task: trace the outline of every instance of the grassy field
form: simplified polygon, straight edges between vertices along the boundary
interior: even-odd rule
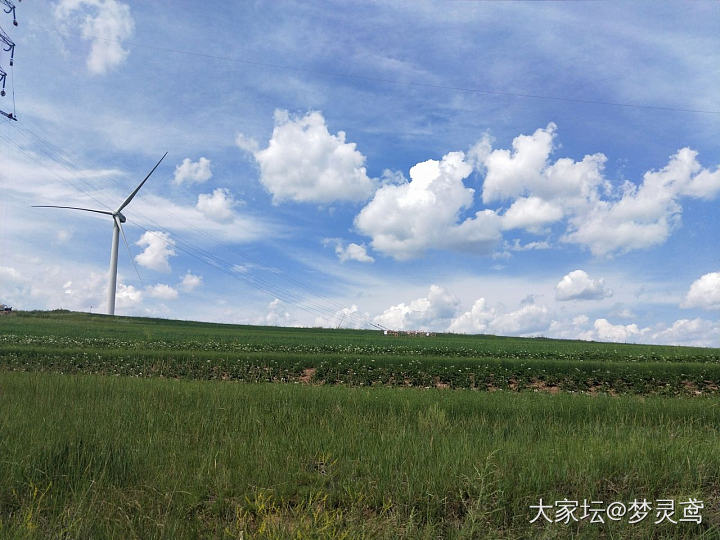
[[[718,350],[441,335],[429,338],[392,338],[370,332],[257,328],[57,313],[0,317],[0,538],[135,538],[240,537],[307,538],[678,538],[720,538],[720,402],[712,394],[717,384]],[[628,524],[628,516],[617,521],[556,523],[530,522],[541,497],[545,504],[561,500],[619,502],[647,499],[654,509],[638,524]],[[675,500],[675,521],[682,517],[681,502],[703,500],[702,522],[655,523],[657,499]],[[638,373],[669,381],[672,391],[639,385],[640,378],[621,384],[624,376]],[[607,387],[592,385],[580,388],[586,366],[609,373]],[[448,376],[458,371],[468,376],[475,390],[505,388],[518,391],[449,391],[445,386],[464,386]],[[292,384],[240,384],[220,379],[288,381]],[[701,370],[706,384],[687,387],[693,369]],[[482,386],[477,373],[486,373],[493,381]],[[370,380],[353,376],[370,372]]]

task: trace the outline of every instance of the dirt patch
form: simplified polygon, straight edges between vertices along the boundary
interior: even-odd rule
[[[552,384],[548,384],[547,382],[540,380],[534,380],[530,383],[529,387],[533,389],[533,391],[542,392],[547,392],[551,394],[557,394],[560,392],[560,388],[556,385]]]
[[[303,375],[299,377],[299,381],[305,384],[310,384],[311,381],[313,377],[317,370],[316,368],[305,368],[303,371]]]
[[[685,380],[682,384],[686,391],[691,394],[694,395],[699,396],[697,395],[702,395],[703,392],[699,389],[698,388],[697,384],[691,381]]]
[[[438,379],[436,379],[435,386],[436,388],[441,389],[449,389],[450,387],[450,385],[446,383],[442,382]]]

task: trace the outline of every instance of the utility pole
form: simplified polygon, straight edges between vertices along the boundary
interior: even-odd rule
[[[12,90],[12,112],[7,112],[0,108],[0,114],[11,120],[18,121],[15,112],[14,78],[13,71],[15,46],[14,42],[0,25],[0,97],[6,97],[7,71],[3,68],[2,61],[5,53],[9,53],[9,65],[11,77],[10,83]],[[16,15],[16,6],[12,0],[0,0],[0,6],[6,14],[12,14],[13,25],[18,26]]]

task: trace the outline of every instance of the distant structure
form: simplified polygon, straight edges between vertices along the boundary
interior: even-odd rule
[[[13,309],[11,306],[3,304],[0,304],[0,314],[4,314],[11,313]]]
[[[8,65],[10,69],[11,77],[10,83],[12,87],[12,112],[6,112],[0,104],[0,114],[11,120],[17,121],[15,110],[14,83],[14,77],[12,77],[14,61],[15,43],[0,25],[0,97],[4,98],[7,94],[6,88],[8,76],[8,72],[4,69],[3,64],[6,56],[9,57]],[[6,14],[12,14],[13,25],[18,26],[16,15],[16,7],[12,0],[0,0],[0,6]]]
[[[107,297],[108,315],[114,315],[115,308],[118,250],[119,236],[121,232],[128,251],[130,251],[124,231],[121,224],[126,222],[126,218],[121,212],[133,199],[144,184],[166,156],[167,151],[163,156],[143,180],[125,200],[115,212],[93,209],[66,206],[44,205],[33,205],[33,207],[48,208],[57,208],[78,210],[108,215],[112,217],[114,226],[112,239]]]
[[[425,337],[430,337],[435,336],[435,332],[412,330],[403,331],[387,330],[383,330],[383,334],[386,335],[398,337],[399,336]]]

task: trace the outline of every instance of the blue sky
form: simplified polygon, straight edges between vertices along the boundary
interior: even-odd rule
[[[29,207],[35,203],[115,209],[167,150],[167,157],[125,213],[129,251],[121,245],[117,313],[256,324],[393,328],[719,346],[720,262],[715,243],[720,227],[715,209],[720,193],[718,130],[720,126],[720,5],[716,2],[365,2],[125,2],[118,0],[61,0],[18,6],[18,28],[6,16],[0,23],[17,44],[14,71],[0,58],[14,92],[18,122],[0,122],[0,301],[22,308],[103,311],[112,226],[105,216]],[[12,93],[0,99],[0,110],[12,110]]]

